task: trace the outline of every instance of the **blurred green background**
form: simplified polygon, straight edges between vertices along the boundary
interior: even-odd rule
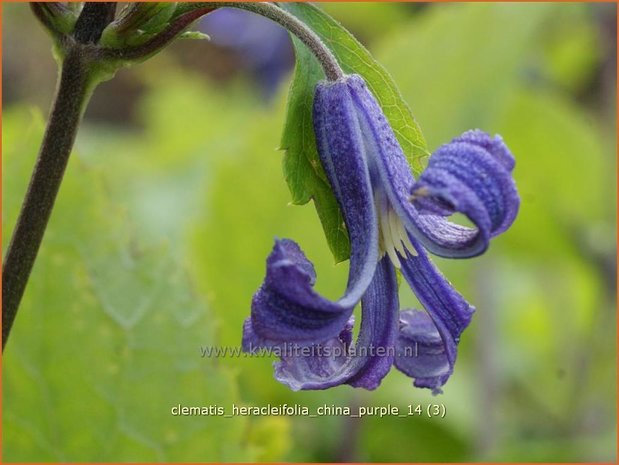
[[[615,257],[616,165],[616,4],[396,4],[322,4],[361,39],[393,75],[433,149],[467,129],[477,127],[503,136],[518,159],[515,174],[523,202],[515,226],[494,241],[484,257],[461,261],[438,260],[440,268],[478,310],[462,339],[456,371],[439,398],[412,387],[410,380],[394,369],[374,393],[343,386],[323,392],[292,392],[272,378],[271,358],[201,358],[201,345],[239,345],[242,322],[249,314],[251,297],[263,279],[266,258],[275,237],[295,238],[317,266],[317,289],[335,299],[346,285],[347,263],[334,266],[313,206],[293,207],[281,172],[282,153],[277,150],[284,118],[291,60],[279,62],[281,78],[264,85],[264,77],[238,48],[213,42],[179,41],[149,62],[121,72],[98,88],[86,114],[55,210],[3,359],[2,445],[4,462],[173,461],[614,461],[616,452],[616,269]],[[57,74],[47,38],[25,4],[3,5],[3,250],[8,242],[36,155]],[[445,418],[181,417],[171,416],[171,406],[299,404],[314,408],[320,405],[405,405],[439,401],[447,407]],[[418,305],[411,291],[401,286],[402,307]]]

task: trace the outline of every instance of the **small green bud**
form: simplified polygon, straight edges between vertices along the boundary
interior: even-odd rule
[[[71,34],[75,26],[79,13],[68,7],[64,4],[59,2],[34,2],[31,5],[33,11],[38,18],[54,36]]]
[[[122,10],[118,18],[105,29],[102,35],[101,41],[102,45],[111,48],[122,48],[128,46],[135,46],[140,45],[167,27],[176,10],[177,6],[176,2],[158,2],[154,3],[134,3],[127,6]]]

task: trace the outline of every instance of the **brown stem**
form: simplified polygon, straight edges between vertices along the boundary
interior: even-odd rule
[[[2,348],[4,349],[48,223],[76,135],[82,113],[91,92],[89,83],[87,65],[88,59],[83,47],[75,46],[66,56],[63,62],[55,98],[34,170],[3,264],[2,283]]]

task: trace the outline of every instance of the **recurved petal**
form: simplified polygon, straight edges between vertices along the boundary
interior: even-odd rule
[[[511,172],[515,165],[515,158],[500,135],[496,135],[492,137],[487,133],[479,129],[473,129],[465,132],[461,135],[453,139],[453,142],[466,142],[480,147],[487,151],[503,165],[507,170]]]
[[[509,171],[511,155],[499,139],[492,142],[484,138],[477,132],[464,133],[461,137],[464,142],[458,142],[474,149],[473,162],[477,162],[477,154],[484,151],[498,165],[502,165],[502,171],[488,170],[484,173],[492,176],[481,184],[476,177],[482,170],[478,165],[475,173],[468,172],[469,166],[458,165],[463,171],[459,177],[460,182],[445,188],[445,184],[433,184],[430,175],[426,175],[424,183],[415,183],[407,161],[395,136],[378,103],[361,78],[357,76],[350,76],[348,81],[358,114],[372,173],[372,178],[379,182],[386,193],[392,206],[408,230],[431,252],[440,256],[458,258],[478,255],[486,249],[491,235],[500,232],[512,222],[517,210],[518,198]],[[471,228],[448,221],[444,216],[458,210],[467,215],[476,227]],[[417,205],[425,208],[422,215],[411,200],[422,197],[432,192],[435,201],[430,205],[427,201]],[[506,194],[500,199],[503,203],[495,205],[498,200],[491,196],[499,189]],[[500,225],[494,224],[500,215],[503,219]],[[431,164],[436,154],[429,159]],[[503,213],[496,213],[497,208]]]
[[[379,263],[372,281],[362,301],[362,318],[359,336],[355,344],[351,344],[352,332],[352,323],[351,319],[338,336],[321,343],[300,349],[295,353],[281,357],[281,361],[275,363],[275,378],[295,390],[320,390],[346,383],[356,387],[360,387],[371,390],[376,388],[390,369],[394,358],[394,347],[397,329],[398,310],[399,306],[395,271],[388,258],[383,258]]]
[[[443,340],[430,316],[425,312],[418,310],[405,310],[400,313],[400,329],[396,344],[396,356],[395,365],[402,372],[415,379],[415,385],[419,387],[426,387],[435,389],[444,383],[451,372],[451,366]]]
[[[430,158],[428,165],[413,188],[413,194],[418,206],[422,207],[432,203],[447,206],[446,213],[461,212],[465,214],[482,229],[487,236],[494,236],[504,231],[514,222],[519,206],[519,197],[511,172],[514,165],[513,157],[499,137],[492,138],[481,131],[469,131],[453,141],[440,147]],[[477,219],[482,215],[490,221],[486,224]]]
[[[348,85],[348,76],[334,82],[322,82],[317,85],[314,102],[313,119],[317,147],[321,162],[343,214],[351,246],[350,268],[347,294],[340,299],[341,305],[356,305],[370,282],[378,259],[378,228],[373,191],[368,164],[365,152],[364,140],[355,106]]]
[[[354,305],[344,305],[338,302],[333,302],[316,293],[313,287],[316,277],[313,265],[309,262],[300,248],[294,241],[284,239],[276,241],[272,251],[267,260],[267,271],[265,280],[252,299],[251,322],[245,325],[243,335],[243,345],[251,343],[253,347],[273,346],[288,343],[303,345],[323,342],[339,334],[351,315]]]
[[[428,314],[417,312],[413,313],[403,312],[398,341],[399,352],[395,361],[396,368],[415,379],[415,386],[431,388],[434,393],[440,392],[440,388],[452,374],[457,354],[457,346],[461,334],[470,322],[474,309],[451,285],[434,265],[426,254],[411,237],[412,241],[419,253],[414,256],[407,254],[406,258],[402,257],[402,273]],[[412,347],[412,351],[407,358],[404,347]]]
[[[350,358],[348,354],[349,348],[344,340],[347,336],[351,336],[351,328],[347,325],[339,335],[322,343],[304,347],[293,346],[286,352],[282,354],[280,362],[274,362],[275,378],[295,391],[302,390],[319,390],[324,389],[345,383],[348,373],[344,368],[347,364]]]
[[[252,305],[251,324],[252,335],[270,344],[287,343],[306,344],[319,343],[336,338],[372,280],[378,259],[378,228],[371,181],[360,126],[345,78],[336,82],[320,83],[316,90],[313,115],[317,146],[321,161],[343,214],[351,245],[349,277],[345,294],[335,303],[314,292],[313,286],[316,276],[312,265],[294,242],[286,240],[277,241],[267,262],[267,275],[265,281],[254,297]]]

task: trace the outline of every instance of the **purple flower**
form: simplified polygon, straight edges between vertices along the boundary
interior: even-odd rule
[[[453,372],[460,335],[470,322],[474,309],[449,283],[429,259],[426,250],[443,257],[461,258],[479,255],[487,249],[490,238],[506,230],[514,221],[519,205],[519,197],[511,174],[514,158],[499,136],[492,137],[479,130],[469,131],[438,149],[430,158],[428,166],[417,181],[413,177],[405,157],[383,112],[361,77],[352,75],[335,82],[323,82],[317,86],[314,104],[314,125],[320,159],[343,213],[351,245],[350,271],[346,291],[338,301],[331,301],[314,292],[315,270],[297,244],[289,240],[278,240],[268,258],[266,279],[253,298],[251,317],[246,320],[243,336],[244,349],[290,345],[309,350],[283,354],[275,366],[275,378],[293,389],[323,389],[343,383],[374,390],[393,365],[414,379],[415,386],[430,388],[436,393]],[[400,271],[426,310],[399,311],[395,268]],[[360,300],[362,304],[361,325],[357,341],[352,344],[352,311]],[[464,213],[476,227],[471,228],[452,223],[446,217],[456,212]]]
[[[263,90],[265,97],[270,98],[274,96],[281,82],[290,72],[294,64],[294,54],[288,33],[285,29],[265,18],[250,12],[231,8],[220,8],[202,18],[201,29],[210,35],[213,43],[224,47],[228,47],[238,52],[244,66],[249,70]]]

